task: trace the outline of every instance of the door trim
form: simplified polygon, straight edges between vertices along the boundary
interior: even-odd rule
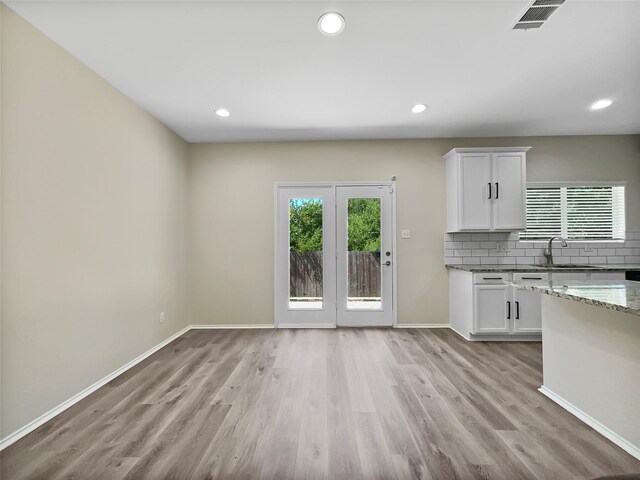
[[[274,291],[273,295],[274,301],[273,314],[274,312],[274,328],[316,328],[311,325],[299,325],[294,326],[284,322],[278,323],[276,316],[276,311],[278,299],[277,294],[278,244],[278,217],[277,213],[278,203],[278,189],[281,187],[298,187],[302,188],[311,187],[333,187],[335,200],[336,191],[335,187],[340,186],[387,186],[392,187],[391,202],[392,226],[392,257],[394,260],[391,265],[393,282],[392,291],[392,315],[393,323],[392,328],[398,327],[397,318],[397,266],[398,262],[397,247],[398,240],[397,231],[397,202],[396,200],[397,184],[396,180],[390,181],[343,181],[321,182],[274,182],[273,192],[274,206],[273,232],[274,250],[273,267]],[[340,327],[343,328],[360,328],[358,327]],[[335,324],[333,328],[338,328]]]

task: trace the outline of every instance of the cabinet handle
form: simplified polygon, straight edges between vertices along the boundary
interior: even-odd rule
[[[492,185],[489,181],[488,186],[488,190],[489,194],[488,195],[488,199],[491,199],[492,197]]]
[[[484,280],[502,280],[502,277],[483,277]]]
[[[542,280],[542,277],[522,277],[522,280]]]
[[[517,301],[515,302],[516,308],[516,317],[514,318],[519,319],[520,315],[519,312],[519,301]]]
[[[507,319],[511,319],[511,302],[509,301],[507,301]]]
[[[498,182],[495,183],[496,189],[496,193],[495,198],[498,199],[499,197],[499,186]]]

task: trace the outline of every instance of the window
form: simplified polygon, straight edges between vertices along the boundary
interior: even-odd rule
[[[546,240],[553,236],[559,235],[566,239],[575,241],[624,240],[625,232],[624,183],[606,183],[529,183],[527,187],[526,211],[526,231],[520,233],[520,241]]]

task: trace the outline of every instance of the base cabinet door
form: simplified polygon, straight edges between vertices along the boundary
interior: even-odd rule
[[[513,323],[513,333],[517,334],[520,333],[522,334],[541,333],[542,329],[541,306],[541,293],[514,288],[513,295],[514,302]]]
[[[504,285],[475,285],[474,297],[475,297],[474,305],[475,317],[474,333],[510,333],[510,319],[512,307],[510,297],[511,287]]]
[[[513,330],[513,334],[538,334],[542,332],[541,303],[541,293],[528,290],[519,289],[514,287],[512,291],[513,303],[514,311],[512,316]],[[549,277],[548,273],[529,272],[531,273],[514,273],[512,278],[516,281],[548,281]]]

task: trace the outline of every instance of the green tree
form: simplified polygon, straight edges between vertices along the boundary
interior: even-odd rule
[[[290,199],[290,250],[297,252],[313,252],[322,251],[322,200],[318,199]]]
[[[380,200],[373,198],[351,198],[348,202],[348,251],[357,251],[380,252]],[[322,209],[323,205],[321,199],[290,199],[290,250],[297,252],[313,252],[322,251]]]
[[[373,198],[352,198],[348,200],[348,251],[355,251],[380,252],[380,203],[379,199]]]

